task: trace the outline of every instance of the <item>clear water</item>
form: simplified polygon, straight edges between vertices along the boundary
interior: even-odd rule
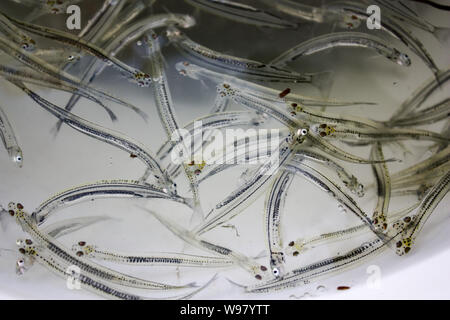
[[[2,79],[0,83],[1,103],[12,124],[24,154],[24,165],[19,169],[12,164],[6,152],[0,152],[0,200],[3,207],[10,201],[20,201],[30,212],[51,195],[66,189],[86,183],[110,179],[139,179],[145,169],[141,162],[123,151],[81,134],[65,125],[56,137],[51,130],[56,122],[54,117],[39,107],[15,87]],[[388,250],[356,267],[293,289],[266,294],[247,294],[240,288],[229,283],[227,279],[244,284],[253,284],[256,280],[239,268],[217,269],[158,267],[135,267],[104,264],[125,273],[151,280],[179,284],[195,281],[202,285],[217,272],[220,278],[195,298],[290,299],[333,296],[339,286],[348,286],[352,289],[366,291],[369,265],[379,267],[386,281],[395,282],[396,276],[443,253],[448,252],[449,242],[448,212],[449,202],[448,196],[441,203],[424,229],[411,253],[403,258]],[[367,50],[352,48],[335,49],[296,61],[288,66],[299,72],[334,71],[334,78],[329,97],[351,101],[376,101],[378,106],[361,106],[338,109],[341,115],[355,115],[376,120],[387,120],[398,107],[420,85],[432,76],[426,66],[401,43],[378,31],[371,31],[410,54],[413,64],[408,68],[397,66]],[[52,222],[83,216],[107,216],[112,218],[58,239],[69,248],[80,239],[112,251],[135,253],[161,251],[205,254],[197,249],[187,247],[156,220],[136,206],[145,206],[164,214],[184,226],[189,226],[190,212],[186,207],[161,200],[100,199],[63,209],[50,218]],[[197,9],[180,0],[165,0],[154,3],[153,13],[173,12],[191,14],[197,19],[197,25],[185,31],[191,39],[219,52],[265,62],[304,40],[336,29],[330,25],[303,24],[298,30],[278,30],[241,24]],[[126,81],[114,70],[109,68],[93,83],[96,87],[105,89],[141,108],[150,116],[148,124],[135,114],[117,105],[110,104],[119,120],[112,124],[101,109],[83,98],[74,110],[75,114],[106,127],[125,133],[156,151],[166,139],[150,88],[140,88]],[[336,201],[297,175],[289,190],[283,214],[283,240],[285,244],[298,238],[306,238],[356,225],[360,222],[352,215],[340,212]],[[64,281],[36,263],[21,277],[15,274],[15,263],[20,257],[15,244],[17,239],[26,237],[10,218],[2,216],[0,236],[0,293],[2,297],[79,299],[98,297],[84,290],[68,290]],[[220,227],[204,235],[206,239],[253,257],[263,254],[259,261],[268,267],[268,260],[264,227],[264,194],[229,223],[237,229]],[[205,114],[210,110],[216,96],[215,83],[195,81],[181,75],[173,68],[176,62],[187,60],[172,47],[164,48],[170,87],[179,124],[185,124]],[[200,198],[205,213],[238,186],[240,175],[250,166],[236,166],[200,185]],[[297,258],[289,257],[286,262],[288,270],[345,252],[370,239],[368,235],[309,250]],[[394,172],[429,156],[426,142],[409,142],[405,144],[411,152],[406,155],[394,147],[385,147],[386,156],[404,157],[404,163],[389,165]],[[425,32],[414,28],[415,32],[442,70],[450,66],[449,43],[441,43]],[[141,46],[134,42],[119,54],[118,58],[133,66],[149,71],[149,63]],[[421,16],[436,25],[450,27],[447,13],[420,5],[415,5]],[[31,86],[42,96],[62,107],[71,95],[54,90]],[[371,165],[347,165],[366,185],[373,183]],[[26,17],[29,9],[3,0],[0,9],[19,19]],[[38,23],[63,29],[66,15],[48,15],[39,19]],[[100,6],[102,1],[84,1],[81,5],[83,24]],[[366,212],[371,212],[376,202],[373,188],[358,202]],[[288,84],[292,91],[309,96],[320,96],[319,92],[312,86]],[[394,211],[411,205],[415,198],[394,198],[391,207]],[[448,97],[448,85],[428,99],[427,106]],[[176,181],[181,195],[190,196],[181,174]],[[448,123],[448,119],[424,128],[438,132]],[[70,71],[79,76],[85,62],[84,57],[80,63]],[[368,156],[369,148],[358,148],[351,151],[362,156]],[[267,85],[283,91],[287,84],[272,83]],[[280,127],[276,121],[267,120],[266,128]],[[165,296],[158,292],[138,292],[150,296]],[[249,5],[264,6],[258,1],[244,1]],[[439,271],[438,266],[429,266],[429,272]],[[238,105],[232,104],[231,110],[244,110]],[[58,45],[43,41],[46,46]],[[396,297],[391,291],[387,297]]]

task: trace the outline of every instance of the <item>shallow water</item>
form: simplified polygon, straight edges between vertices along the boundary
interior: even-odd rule
[[[104,264],[125,273],[151,280],[179,284],[195,281],[202,285],[218,272],[218,280],[195,297],[201,299],[295,299],[299,298],[352,297],[353,292],[359,293],[356,297],[420,297],[449,297],[449,282],[437,281],[435,276],[449,260],[448,195],[439,205],[420,235],[416,245],[408,255],[400,257],[390,250],[366,260],[356,267],[296,288],[265,294],[245,294],[241,288],[228,283],[227,279],[243,284],[254,284],[257,280],[240,268],[213,269],[161,267],[135,267]],[[22,168],[15,167],[4,150],[0,152],[0,203],[5,209],[9,201],[21,202],[30,213],[52,195],[72,187],[101,180],[120,179],[138,180],[146,169],[140,161],[124,151],[86,136],[64,125],[56,138],[52,131],[57,119],[38,106],[13,85],[0,79],[1,105],[7,114],[23,151],[24,163]],[[428,68],[400,42],[376,30],[369,33],[381,36],[411,57],[413,65],[408,68],[396,65],[364,49],[340,48],[297,60],[288,67],[299,72],[333,71],[333,83],[329,94],[331,98],[349,101],[374,101],[379,105],[340,108],[330,111],[382,121],[388,120],[401,103],[419,86],[433,76]],[[46,224],[70,218],[90,216],[107,216],[112,218],[58,239],[69,248],[80,240],[114,251],[135,253],[161,251],[206,254],[200,250],[186,246],[156,220],[137,206],[144,206],[167,216],[185,227],[190,226],[190,211],[187,207],[162,200],[98,199],[60,210]],[[301,24],[299,30],[279,30],[246,25],[201,11],[180,0],[155,2],[153,13],[171,12],[192,14],[198,22],[194,27],[184,30],[191,39],[217,51],[254,60],[267,62],[298,43],[315,36],[336,30],[332,25]],[[148,124],[133,112],[109,102],[119,121],[112,123],[101,108],[83,98],[74,110],[75,114],[98,124],[121,132],[143,143],[155,153],[166,138],[150,88],[140,88],[126,81],[113,68],[108,68],[93,84],[139,107],[149,115]],[[352,214],[340,212],[337,202],[305,179],[296,176],[289,190],[282,216],[283,242],[306,238],[360,224]],[[85,290],[69,290],[63,280],[36,263],[22,276],[15,275],[15,261],[20,258],[15,241],[26,237],[12,219],[2,215],[0,237],[1,248],[0,255],[0,296],[16,298],[99,298]],[[252,257],[261,256],[258,261],[265,266],[269,264],[264,227],[264,194],[228,223],[236,228],[219,227],[204,235],[205,239]],[[178,121],[182,125],[208,113],[217,95],[214,82],[200,82],[181,75],[175,69],[175,64],[187,58],[168,45],[163,52],[167,62],[168,79]],[[208,180],[199,187],[200,200],[205,213],[239,185],[239,177],[250,165],[239,165]],[[286,269],[291,270],[347,251],[369,240],[371,236],[367,235],[308,250],[297,257],[287,257]],[[428,149],[431,143],[411,141],[404,144],[410,152],[405,154],[394,145],[384,147],[386,157],[400,157],[404,162],[389,164],[389,169],[395,172],[430,156]],[[423,31],[413,28],[440,68],[446,70],[450,64],[450,43],[441,43]],[[150,67],[143,48],[134,42],[116,57],[149,73]],[[450,27],[447,13],[420,5],[414,5],[422,17],[436,25]],[[263,83],[281,91],[288,87],[294,92],[308,96],[321,97],[317,89],[307,84]],[[32,85],[33,90],[59,106],[64,106],[71,95]],[[374,182],[371,165],[344,165],[367,186]],[[405,274],[422,279],[424,270],[429,273],[435,292],[419,279],[416,292],[404,292]],[[376,266],[382,273],[381,288],[375,291],[368,288],[368,266]],[[21,20],[28,15],[20,6],[3,1],[0,10]],[[40,24],[64,29],[65,15],[48,15],[36,21]],[[377,201],[373,187],[358,202],[366,212],[371,213]],[[80,4],[83,24],[100,7],[101,1]],[[412,197],[393,198],[391,205],[393,211],[410,206],[416,200]],[[426,107],[449,97],[448,84],[426,101]],[[184,175],[180,174],[176,181],[180,195],[189,197],[190,193]],[[448,119],[422,128],[438,132],[448,123]],[[87,60],[85,56],[70,72],[78,77]],[[368,158],[370,147],[345,149]],[[280,124],[269,118],[263,128],[281,128]],[[150,296],[165,296],[157,292],[135,291]],[[249,5],[264,6],[258,1],[245,1]],[[241,106],[232,103],[231,110],[244,110]],[[42,40],[43,45],[52,47],[58,44]],[[350,291],[336,290],[340,286],[350,286]],[[358,31],[368,32],[363,24]],[[169,292],[167,296],[176,295],[180,292]]]

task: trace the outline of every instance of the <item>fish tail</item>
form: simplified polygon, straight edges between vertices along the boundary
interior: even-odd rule
[[[444,27],[435,27],[433,33],[434,37],[441,43],[447,43],[450,39],[450,28]]]
[[[330,71],[326,71],[326,72],[317,73],[312,75],[311,84],[317,88],[320,92],[323,98],[328,99],[329,95],[333,81],[333,77],[334,73]]]

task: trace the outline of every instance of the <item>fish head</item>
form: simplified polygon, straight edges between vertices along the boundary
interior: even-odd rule
[[[393,57],[393,61],[399,65],[401,66],[405,66],[407,67],[411,65],[411,61],[410,57],[406,54],[398,51],[396,51]]]
[[[279,278],[283,276],[285,272],[284,264],[285,262],[284,253],[282,252],[275,252],[271,254],[270,265],[272,274],[275,278]]]
[[[20,148],[14,148],[11,153],[11,158],[14,163],[20,168],[23,166],[23,156],[22,152]]]
[[[179,22],[177,23],[180,27],[185,28],[189,28],[195,25],[196,23],[195,18],[189,15],[182,15],[178,17]]]

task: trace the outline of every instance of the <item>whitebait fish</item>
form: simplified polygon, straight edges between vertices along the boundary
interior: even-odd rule
[[[363,197],[365,193],[364,189],[364,185],[359,182],[359,179],[349,172],[343,167],[335,161],[327,157],[310,150],[306,149],[301,149],[296,154],[295,158],[301,161],[308,160],[318,163],[322,164],[334,170],[341,181],[345,186],[348,189],[359,197]]]
[[[102,49],[71,34],[61,31],[16,20],[10,17],[8,17],[12,22],[30,32],[46,38],[54,40],[71,46],[78,49],[86,52],[98,58],[114,67],[122,73],[127,76],[128,80],[135,83],[141,87],[149,87],[151,80],[149,75],[143,72],[133,68],[113,57],[109,56]]]
[[[443,120],[447,119],[450,114],[450,97],[444,100],[429,107],[402,118],[389,122],[389,126],[399,127],[406,126],[425,125],[437,122]]]
[[[297,286],[308,283],[311,281],[331,275],[346,268],[353,267],[358,264],[364,262],[367,258],[372,257],[376,254],[382,252],[386,247],[384,243],[379,239],[373,239],[373,240],[366,242],[354,249],[337,256],[331,257],[306,266],[298,268],[286,273],[283,277],[248,286],[245,287],[246,292],[253,293],[271,292]]]
[[[109,108],[101,101],[94,96],[84,90],[81,90],[76,86],[69,84],[67,84],[47,75],[38,73],[33,70],[15,69],[4,65],[0,65],[0,76],[10,81],[14,82],[21,81],[25,83],[30,83],[35,85],[42,86],[72,93],[78,96],[84,97],[96,103],[102,107],[107,113],[112,121],[116,121],[117,117],[111,109]]]
[[[217,87],[217,91],[222,97],[226,97],[239,104],[254,111],[262,113],[267,114],[289,128],[295,128],[300,127],[302,123],[296,119],[290,114],[281,108],[277,108],[276,104],[268,102],[262,99],[260,99],[244,92],[234,87],[227,83],[223,83]]]
[[[244,84],[249,84],[251,88],[254,84],[245,80],[240,79],[231,75],[226,75],[188,63],[189,62],[184,62],[182,65],[178,64],[176,65],[177,69],[182,75],[186,75],[194,79],[201,80],[207,79],[208,80],[212,80],[218,82],[225,82],[238,85],[238,87],[243,88],[248,87]],[[323,96],[327,96],[331,85],[332,72],[321,72],[323,73],[310,74],[305,76],[305,81],[301,81],[303,82],[311,84],[319,90]],[[280,91],[275,94],[279,97]],[[303,100],[308,100],[307,98],[303,97]],[[260,80],[260,77],[256,78]],[[276,91],[274,90],[269,90],[270,91]]]
[[[84,256],[95,259],[107,261],[119,264],[123,264],[135,266],[165,266],[188,267],[223,268],[233,266],[234,262],[229,259],[217,257],[193,255],[188,254],[163,252],[144,253],[118,253],[101,249],[94,245],[89,244],[84,241],[80,241],[72,247],[72,251],[77,252],[82,252]]]
[[[7,152],[12,162],[16,164],[18,167],[22,167],[23,163],[23,156],[22,151],[18,143],[16,138],[12,127],[2,107],[0,105],[0,135]]]
[[[144,175],[143,179],[145,181],[151,171],[158,183],[166,188],[167,192],[174,192],[175,187],[161,167],[150,150],[138,142],[133,141],[131,138],[125,136],[121,133],[105,128],[72,114],[44,99],[20,83],[14,83],[34,100],[37,104],[71,127],[80,132],[99,140],[117,147],[139,158],[147,166],[149,171]]]
[[[412,1],[422,3],[428,5],[437,9],[443,10],[450,11],[450,6],[439,3],[434,1],[428,0],[410,0]]]
[[[82,56],[77,52],[59,48],[55,48],[51,49],[36,49],[33,53],[34,55],[51,64],[58,65],[69,64],[73,64],[81,60]]]
[[[229,128],[236,127],[241,128],[246,126],[250,123],[253,125],[258,125],[264,121],[264,120],[257,117],[256,113],[250,112],[236,111],[238,112],[233,112],[215,113],[195,120],[184,127],[194,139],[201,139],[201,143],[198,143],[199,149],[205,147],[208,143],[213,134],[214,130],[219,130],[225,128]],[[185,143],[181,141],[174,145],[171,141],[167,141],[157,152],[157,156],[162,160],[169,156],[174,149],[179,147],[179,145]],[[175,164],[171,161],[166,169],[170,176],[175,176],[180,166],[179,164]],[[201,137],[195,137],[196,129],[195,124],[200,122],[201,120],[202,130]],[[193,154],[201,150],[193,148]],[[195,147],[195,140],[194,145]]]
[[[232,260],[238,265],[253,275],[256,279],[261,280],[268,277],[268,268],[259,264],[252,259],[240,253],[224,247],[202,239],[201,237],[169,220],[158,213],[142,208],[144,210],[152,215],[162,224],[175,235],[182,240],[187,243],[202,250],[205,250],[216,255],[219,255]]]
[[[381,24],[381,28],[388,33],[401,41],[422,60],[435,76],[437,76],[440,70],[420,40],[419,40],[408,30],[407,30],[388,15],[384,15],[383,23]],[[353,15],[362,20],[366,21],[371,16],[367,12],[367,8],[362,4],[355,2],[342,2],[338,1],[326,6],[327,9],[337,12]]]
[[[273,60],[270,63],[276,66],[281,67],[304,56],[310,55],[337,47],[351,47],[366,48],[372,50],[388,59],[389,60],[401,66],[411,66],[411,61],[407,54],[403,53],[387,44],[384,40],[378,37],[364,33],[354,32],[337,32],[320,36],[304,42],[290,49]]]
[[[229,220],[238,214],[256,198],[267,186],[274,178],[273,173],[287,162],[294,156],[295,152],[304,140],[304,136],[308,133],[306,129],[299,129],[298,132],[293,133],[287,138],[281,142],[278,148],[265,163],[260,166],[249,180],[215,206],[208,215],[203,223],[193,229],[194,234],[202,234]]]
[[[22,0],[18,1],[14,1],[24,5],[33,7],[33,11],[26,16],[25,20],[32,21],[37,19],[43,16],[48,14],[55,15],[64,14],[67,12],[67,8],[71,5],[80,3],[82,1],[80,0],[38,0]]]
[[[404,101],[391,118],[391,121],[395,121],[404,117],[406,117],[412,112],[421,107],[424,102],[435,92],[443,85],[450,80],[450,69],[442,71],[437,74],[435,78],[432,78],[428,80],[422,85],[417,89],[414,92],[406,101]]]
[[[435,30],[435,27],[427,21],[416,14],[404,4],[400,1],[396,1],[376,0],[376,2],[389,10],[392,16],[404,22],[431,33]],[[412,11],[408,13],[408,9]]]
[[[226,0],[185,0],[189,3],[213,14],[221,16],[225,18],[247,24],[263,27],[277,28],[286,29],[297,28],[297,25],[278,17],[273,14],[254,7],[237,2]]]
[[[106,298],[124,300],[159,300],[182,299],[188,299],[208,287],[216,278],[216,275],[204,285],[187,294],[164,298],[151,298],[130,293],[104,279],[100,279],[94,275],[86,272],[82,272],[78,273],[73,270],[73,265],[61,259],[50,251],[44,248],[40,248],[38,249],[31,245],[31,246],[26,245],[22,249],[23,254],[37,261],[52,272],[59,276],[65,280],[70,276],[79,281],[81,287],[95,294],[98,294]]]
[[[80,91],[82,90],[89,94],[109,100],[130,108],[140,115],[146,120],[146,115],[138,108],[115,97],[102,91],[83,84],[76,78],[65,72],[47,63],[40,58],[28,52],[23,50],[15,44],[0,36],[0,44],[4,45],[0,49],[17,60],[27,65],[36,71],[45,73],[54,78],[70,85],[76,86]]]
[[[392,186],[397,189],[402,188],[411,187],[416,185],[420,185],[424,183],[430,183],[437,178],[439,178],[449,170],[450,170],[450,163],[446,163],[439,166],[428,170],[423,172],[419,174],[415,174],[414,176],[404,177],[392,180]]]
[[[311,129],[308,133],[307,139],[311,142],[314,147],[319,149],[329,154],[336,158],[347,162],[361,164],[368,164],[377,163],[381,161],[375,160],[365,159],[361,157],[351,154],[340,148],[330,143],[324,139],[321,135],[314,132]],[[382,162],[390,162],[397,161],[396,159],[387,159]]]
[[[227,145],[220,151],[212,157],[205,159],[206,163],[220,163],[222,164],[206,166],[199,172],[199,184],[216,175],[228,169],[240,164],[253,164],[268,161],[273,153],[277,152],[279,140],[284,138],[284,133],[282,130],[279,135],[273,136],[266,138],[257,135],[249,135]],[[247,183],[259,169],[257,166],[252,172],[246,172],[249,173],[244,175],[247,177],[240,182]]]
[[[272,184],[271,190],[267,195],[265,202],[265,230],[267,238],[267,242],[269,249],[271,271],[275,277],[283,277],[285,270],[284,266],[285,262],[281,232],[281,216],[283,211],[283,207],[286,195],[294,176],[294,174],[288,171],[284,171],[279,174]]]
[[[328,128],[328,124],[340,124],[360,128],[372,128],[381,129],[383,126],[383,124],[379,122],[364,118],[349,115],[341,116],[337,114],[312,110],[297,104],[298,103],[293,103],[287,107],[290,111],[292,116],[294,116],[299,119],[313,123],[320,123],[325,122]]]
[[[111,218],[104,216],[93,216],[91,217],[75,218],[71,219],[67,219],[57,222],[50,224],[42,228],[42,232],[47,234],[52,237],[56,239],[67,235],[72,234],[77,231],[95,224],[101,222],[106,221]]]
[[[449,162],[450,160],[450,147],[447,147],[441,151],[440,151],[426,159],[416,164],[404,169],[394,173],[391,176],[393,180],[399,179],[399,178],[415,176],[422,173],[427,171],[438,167]]]
[[[127,6],[120,14],[116,19],[116,23],[108,28],[104,34],[100,35],[101,39],[101,42],[106,42],[117,35],[119,31],[125,27],[129,23],[130,23],[145,10],[147,6],[141,1],[139,0],[134,3]]]
[[[402,231],[400,239],[395,244],[397,255],[403,255],[408,253],[415,242],[418,235],[434,210],[450,190],[450,171],[447,172],[428,192],[427,196],[422,201],[417,213],[396,221],[392,226],[395,232]]]
[[[384,129],[373,130],[375,129],[365,129],[341,125],[331,126],[325,125],[318,126],[317,130],[318,134],[322,137],[338,138],[340,140],[365,142],[388,141],[408,140],[431,141],[448,143],[449,139],[437,133],[425,130],[396,128]]]
[[[178,62],[175,66],[180,74],[196,80],[207,81],[212,81],[216,83],[227,83],[233,85],[240,90],[269,101],[296,103],[306,106],[315,107],[339,107],[364,104],[370,105],[374,105],[374,103],[368,102],[348,102],[313,98],[300,95],[294,93],[290,93],[283,98],[280,98],[280,91],[235,77],[219,73],[188,62]],[[329,74],[325,73],[326,78],[321,80],[327,80],[317,83],[317,87],[322,89],[320,90],[326,93],[329,89]]]
[[[176,119],[174,107],[165,69],[165,61],[162,54],[158,36],[153,32],[149,32],[146,38],[148,49],[148,55],[152,58],[150,63],[151,63],[153,83],[152,87],[159,116],[166,132],[167,137],[171,140],[172,144],[175,145],[174,135],[178,133],[180,128]],[[183,168],[186,176],[189,182],[196,208],[198,209],[193,212],[202,215],[198,195],[198,183],[195,174],[187,165],[183,164]]]
[[[274,7],[277,10],[281,12],[307,21],[319,22],[319,23],[323,22],[323,13],[321,9],[307,5],[288,0],[281,0],[277,1],[263,0],[263,2],[267,3]]]
[[[377,203],[372,216],[372,220],[376,230],[381,231],[381,232],[387,229],[388,225],[387,222],[387,216],[389,208],[391,193],[391,180],[388,169],[386,163],[378,163],[372,165],[374,173],[377,186]],[[371,156],[372,158],[378,160],[384,160],[384,156],[381,143],[377,143],[372,147]]]
[[[35,50],[36,44],[35,40],[33,39],[14,25],[7,17],[0,13],[0,31],[5,34],[9,36],[11,40],[12,40],[25,50],[30,51]]]
[[[152,29],[172,25],[176,25],[185,28],[191,27],[195,24],[195,20],[191,16],[178,14],[161,14],[157,15],[153,15],[133,23],[122,31],[121,31],[113,37],[111,35],[109,40],[105,40],[106,42],[104,52],[109,53],[111,57],[115,57],[125,46],[139,38],[146,32]],[[82,81],[86,81],[86,85],[92,83],[103,71],[108,65],[107,63],[98,60],[91,63],[86,69],[86,71],[82,78]],[[71,111],[78,101],[78,97],[72,96],[65,108],[67,111]],[[60,125],[61,124],[57,124],[57,131]]]
[[[75,187],[59,193],[53,196],[44,202],[31,214],[38,224],[44,223],[50,215],[63,208],[83,202],[90,201],[101,198],[129,198],[146,199],[150,198],[157,199],[169,199],[183,204],[190,205],[188,200],[175,195],[171,195],[162,189],[152,185],[136,181],[122,180],[104,180],[99,182]]]
[[[157,290],[178,289],[192,287],[194,284],[190,284],[182,286],[174,286],[156,282],[141,279],[129,276],[98,265],[85,259],[81,256],[72,253],[67,250],[53,238],[39,230],[32,217],[28,213],[23,210],[23,205],[10,202],[8,208],[10,215],[14,217],[23,230],[33,238],[26,244],[32,245],[34,240],[36,242],[35,247],[41,246],[47,249],[61,259],[79,268],[88,274],[90,273],[99,278],[117,284],[131,287]]]
[[[281,69],[274,65],[223,54],[208,48],[195,42],[189,38],[177,28],[172,27],[167,30],[167,35],[172,44],[183,53],[189,57],[193,57],[208,66],[230,74],[261,81],[276,82],[307,83],[315,83],[318,75],[312,74],[301,74],[292,71]]]
[[[209,286],[220,275],[244,289],[239,295],[269,293],[270,300],[281,297],[277,292],[342,273],[390,249],[400,257],[421,246],[420,234],[433,212],[446,211],[450,178],[450,98],[448,91],[450,71],[442,62],[450,39],[450,28],[443,23],[450,10],[441,0],[343,0],[323,1],[301,0],[185,0],[99,0],[5,0],[0,6],[0,95],[4,101],[0,110],[0,134],[8,156],[0,174],[3,191],[25,194],[37,206],[28,212],[19,202],[0,203],[1,257],[11,261],[11,271],[28,282],[36,263],[74,286],[108,299],[139,300],[189,299]],[[24,159],[15,134],[24,129],[10,125],[9,111],[18,113],[24,104],[38,108],[36,115],[24,115],[23,123],[57,119],[55,134],[65,125],[92,139],[72,145],[65,133],[53,141],[47,141],[44,152],[25,171],[13,168],[10,159],[20,168]],[[76,152],[75,160],[91,143],[106,147],[107,168],[95,168],[96,163],[59,163],[61,147]],[[29,153],[38,152],[49,135],[27,134]],[[53,192],[36,203],[36,189]],[[117,131],[96,121],[100,118],[121,127]],[[105,213],[79,212],[93,204]],[[314,291],[323,295],[326,283],[319,283]],[[129,159],[114,159],[119,148]],[[220,284],[205,294],[215,297]],[[194,314],[190,304],[180,314]],[[424,243],[435,234],[437,229],[430,229]],[[122,212],[110,211],[118,205],[127,208]],[[51,165],[44,163],[46,155],[53,155]],[[24,235],[18,239],[14,236],[21,228]],[[348,283],[335,289],[349,290]],[[136,101],[144,102],[145,109],[139,108]],[[136,124],[135,114],[145,120]],[[132,216],[141,209],[142,218]],[[134,178],[136,168],[143,173]]]
[[[342,29],[351,30],[359,28],[362,22],[360,18],[351,13],[334,10],[330,10],[326,7],[326,3],[320,6],[306,4],[293,0],[279,0],[275,1],[267,0],[262,0],[273,7],[278,11],[295,18],[305,21],[323,24],[330,24],[334,27],[338,27]]]
[[[126,1],[108,0],[104,1],[102,6],[88,22],[78,35],[78,37],[82,38],[87,39],[92,42],[96,42],[97,38],[101,37],[105,33],[105,29],[109,29],[111,25],[116,19],[117,16],[125,5]]]
[[[291,255],[289,256],[297,257],[308,250],[321,246],[348,240],[357,237],[368,234],[372,232],[366,224],[359,224],[359,225],[341,230],[325,233],[305,239],[303,238],[299,238],[294,241],[290,241],[284,250],[285,253]],[[420,206],[420,201],[411,206],[397,212],[390,212],[387,218],[388,224],[396,221],[397,219],[402,218]]]
[[[350,211],[372,230],[376,233],[373,227],[371,219],[367,215],[359,206],[355,200],[348,194],[343,191],[338,185],[329,179],[317,170],[309,166],[302,162],[294,161],[286,165],[287,170],[300,174],[309,181],[316,185],[322,190],[337,200],[339,204],[346,207]]]

